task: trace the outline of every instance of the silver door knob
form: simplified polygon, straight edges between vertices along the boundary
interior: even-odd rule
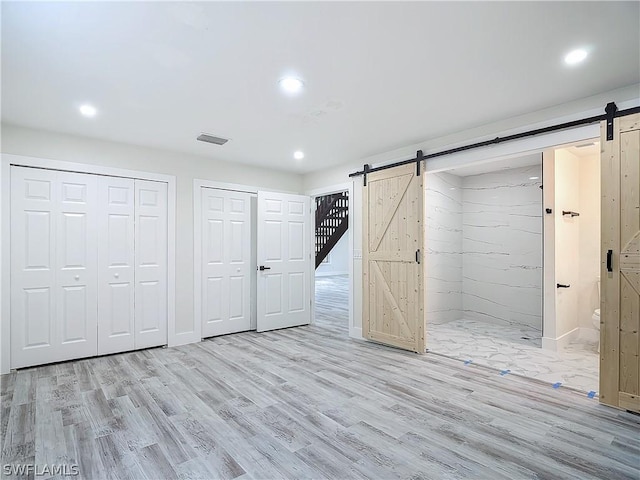
[[[74,279],[77,280],[79,280],[80,276],[79,278],[79,275],[75,275]]]
[[[114,276],[115,278],[119,278],[119,273],[115,273]]]

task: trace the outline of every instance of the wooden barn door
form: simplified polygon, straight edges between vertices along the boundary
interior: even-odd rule
[[[363,307],[363,331],[365,338],[396,347],[420,353],[425,353],[425,321],[423,309],[424,296],[422,279],[424,270],[421,264],[423,244],[423,176],[416,176],[416,166],[412,164],[367,174],[367,183],[363,190],[363,282],[364,286]]]
[[[623,409],[640,412],[640,188],[640,114],[617,118],[614,122],[614,139],[606,141],[606,121],[602,126],[602,254],[601,337],[600,402]]]

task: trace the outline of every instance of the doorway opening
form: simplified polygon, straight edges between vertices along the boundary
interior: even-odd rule
[[[349,244],[349,192],[348,190],[315,196],[315,325],[332,331],[342,336],[349,336],[350,249]]]
[[[530,154],[519,158],[471,165],[426,175],[427,315],[427,349],[431,351],[500,370],[588,391],[598,391],[597,333],[591,318],[598,307],[597,272],[599,268],[600,202],[600,165],[599,148],[595,140],[578,145],[561,146],[547,152]],[[581,215],[562,215],[563,210]],[[557,284],[572,286],[557,289]]]

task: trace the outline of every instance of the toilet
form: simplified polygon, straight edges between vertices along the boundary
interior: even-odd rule
[[[599,332],[600,328],[600,308],[599,308],[595,310],[594,311],[592,318],[593,324],[595,329]],[[598,299],[600,303],[600,278],[599,276],[597,281],[598,293]],[[598,337],[598,350],[596,351],[600,352],[600,340]]]

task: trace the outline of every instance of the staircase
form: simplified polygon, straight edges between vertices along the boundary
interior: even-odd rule
[[[318,267],[348,229],[348,196],[347,192],[328,195],[316,198],[315,241],[315,266]]]

